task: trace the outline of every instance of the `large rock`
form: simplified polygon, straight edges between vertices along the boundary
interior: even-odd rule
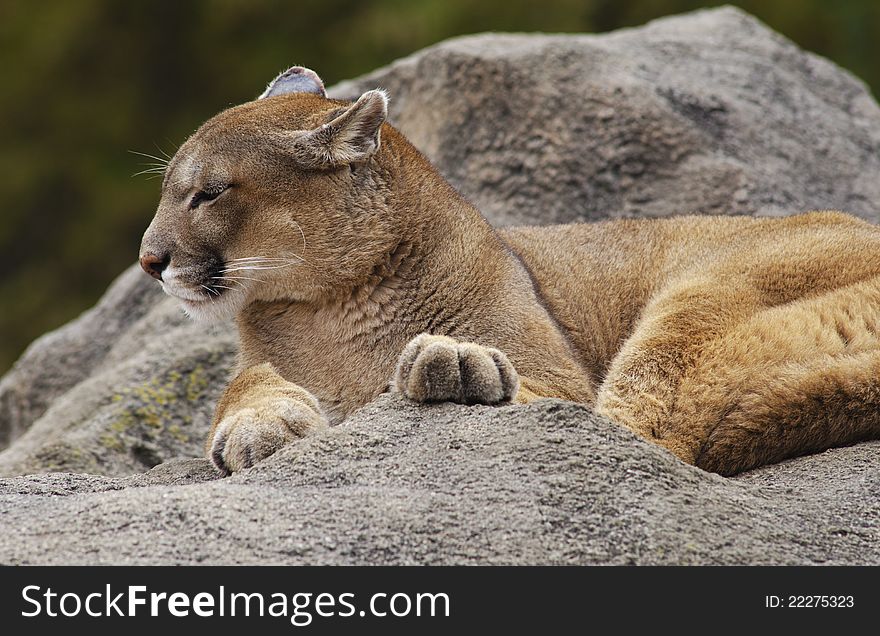
[[[75,472],[0,480],[1,563],[141,562],[500,563],[880,563],[878,532],[878,443],[864,444],[772,466],[730,481],[692,468],[581,407],[555,402],[499,409],[445,405],[423,409],[390,397],[380,398],[342,426],[297,444],[242,475],[219,482],[203,460],[173,462],[142,472],[174,457],[196,457],[236,349],[231,325],[208,328],[190,322],[135,268],[124,272],[93,311],[35,342],[0,383],[0,473]],[[392,119],[495,224],[544,223],[634,215],[662,216],[678,212],[785,213],[811,208],[843,208],[877,221],[880,196],[880,110],[862,84],[830,63],[806,53],[738,10],[728,8],[692,14],[602,36],[482,35],[448,41],[330,91],[348,97],[380,84],[392,94]]]
[[[204,459],[164,464],[145,475],[117,479],[65,474],[0,480],[0,507],[3,526],[16,531],[0,533],[0,563],[55,564],[471,564],[699,564],[880,563],[880,508],[875,504],[880,487],[880,442],[836,450],[734,480],[699,471],[580,406],[551,400],[524,407],[417,406],[386,395],[328,433],[291,446],[249,471],[229,479],[212,481],[212,471]]]
[[[236,350],[236,335],[231,324],[208,326],[194,323],[135,265],[117,279],[96,307],[61,329],[38,339],[0,383],[0,421],[7,438],[22,433],[0,456],[0,474],[18,474],[59,470],[121,476],[144,470],[172,457],[201,455],[214,404],[227,381]]]
[[[390,114],[396,125],[496,224],[544,224],[627,216],[664,216],[683,213],[788,213],[810,209],[844,209],[877,222],[880,215],[880,110],[864,84],[825,59],[805,52],[742,11],[730,7],[666,19],[605,35],[477,35],[446,41],[356,80],[336,86],[330,94],[350,97],[380,85],[391,93]]]

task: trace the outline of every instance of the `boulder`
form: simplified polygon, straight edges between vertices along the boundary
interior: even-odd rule
[[[0,509],[4,526],[16,531],[0,533],[0,563],[7,564],[510,564],[851,564],[880,562],[880,506],[880,441],[833,450],[729,480],[683,464],[668,453],[578,405],[552,399],[521,407],[418,406],[395,396],[383,396],[337,427],[284,449],[252,469],[227,479],[219,479],[206,460],[192,459],[165,463],[144,474],[120,478],[67,474],[49,474],[0,480]]]
[[[418,406],[384,395],[341,425],[295,444],[242,474],[221,481],[200,455],[213,406],[232,367],[236,346],[233,326],[193,324],[134,266],[119,277],[96,307],[68,325],[35,341],[0,384],[0,475],[0,516],[7,531],[0,536],[0,563],[880,563],[878,516],[880,443],[872,442],[797,459],[729,479],[699,471],[580,406],[552,400],[510,407]],[[674,17],[604,35],[481,35],[452,39],[330,90],[331,95],[348,98],[380,85],[391,92],[391,119],[494,224],[501,225],[699,213],[786,214],[808,209],[839,208],[877,222],[880,197],[880,109],[862,83],[824,59],[808,54],[738,9],[723,8]]]
[[[130,267],[112,285],[99,304],[68,325],[35,341],[0,383],[0,423],[7,439],[14,437],[13,443],[0,453],[0,475],[65,471],[121,476],[144,471],[170,458],[200,456],[214,406],[229,376],[238,345],[232,324],[208,325],[194,323],[136,266]]]
[[[813,209],[842,209],[876,222],[880,213],[880,109],[864,84],[827,60],[804,51],[741,10],[729,7],[655,21],[645,26],[601,35],[476,35],[449,40],[330,90],[331,95],[350,98],[377,86],[389,90],[391,119],[495,225],[544,224],[623,217],[665,216],[684,213],[784,214]]]

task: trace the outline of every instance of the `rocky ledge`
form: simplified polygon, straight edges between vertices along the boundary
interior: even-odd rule
[[[0,509],[0,564],[143,563],[267,563],[404,564],[499,563],[705,564],[880,563],[880,441],[837,449],[726,479],[694,469],[578,405],[551,400],[518,407],[418,406],[384,395],[338,427],[289,447],[247,472],[222,480],[200,456],[210,414],[235,354],[235,336],[230,324],[209,328],[191,323],[134,267],[121,275],[97,306],[75,321],[33,343],[0,385]],[[828,61],[805,52],[738,9],[724,8],[660,20],[642,27],[601,35],[481,35],[449,40],[330,91],[343,98],[380,85],[391,92],[391,119],[497,225],[691,213],[782,214],[818,208],[842,208],[877,222],[880,197],[880,109],[863,84]]]

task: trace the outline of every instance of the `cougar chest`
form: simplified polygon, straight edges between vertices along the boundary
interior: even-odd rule
[[[387,389],[394,369],[397,349],[403,346],[406,338],[395,337],[393,325],[337,306],[317,308],[303,305],[292,304],[287,306],[264,306],[248,312],[239,319],[242,364],[246,367],[264,361],[270,361],[282,377],[309,390],[317,397],[331,422],[337,423]]]

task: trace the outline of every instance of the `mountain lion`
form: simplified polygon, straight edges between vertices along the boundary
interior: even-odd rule
[[[291,441],[340,421],[388,388],[416,401],[492,405],[551,397],[581,402],[700,468],[728,475],[785,458],[880,436],[880,231],[870,224],[839,212],[817,212],[780,219],[693,216],[495,230],[387,120],[387,97],[381,90],[368,91],[352,104],[327,98],[322,81],[311,70],[295,67],[277,77],[257,100],[225,111],[205,123],[178,151],[166,167],[159,208],[142,241],[141,266],[196,319],[236,318],[240,337],[239,369],[219,402],[207,444],[208,457],[225,473],[243,470]]]

